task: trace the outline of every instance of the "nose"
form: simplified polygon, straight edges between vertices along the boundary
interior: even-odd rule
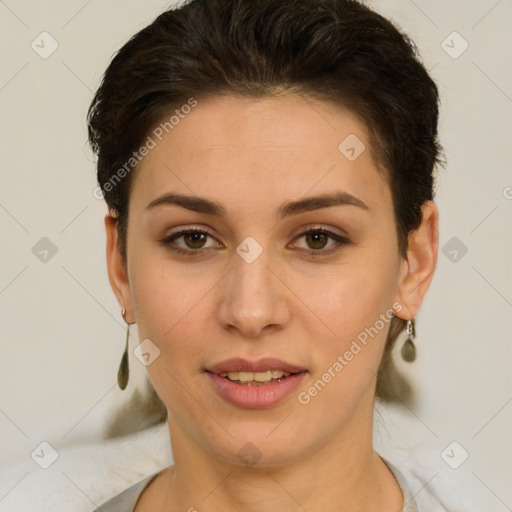
[[[274,264],[272,269],[268,256],[268,252],[264,251],[255,261],[250,263],[246,261],[236,253],[233,254],[233,267],[224,280],[223,294],[220,306],[218,310],[218,320],[225,329],[236,330],[244,337],[253,339],[283,328],[289,320],[290,314],[287,299],[287,289],[280,278],[277,266]]]

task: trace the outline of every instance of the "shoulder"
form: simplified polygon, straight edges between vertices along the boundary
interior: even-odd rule
[[[160,472],[158,472],[147,477],[118,494],[102,504],[97,508],[96,508],[91,512],[133,512],[133,511],[138,500],[143,491]]]
[[[423,481],[423,479],[413,475],[409,472],[403,472],[396,466],[383,458],[382,459],[392,472],[401,488],[404,500],[403,512],[429,512],[433,510],[437,512],[448,512],[441,501],[429,486],[430,481]]]

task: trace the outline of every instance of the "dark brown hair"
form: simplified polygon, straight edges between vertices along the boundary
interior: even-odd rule
[[[132,37],[117,53],[108,67],[88,112],[89,141],[97,157],[97,177],[109,208],[117,212],[121,255],[126,263],[126,240],[130,185],[136,166],[133,156],[156,126],[192,98],[231,94],[247,97],[261,97],[290,92],[339,104],[353,111],[369,129],[373,157],[386,178],[392,193],[400,256],[406,258],[408,234],[421,224],[421,205],[434,197],[434,169],[440,161],[441,150],[437,138],[438,108],[438,89],[419,59],[414,44],[390,22],[358,1],[346,0],[190,0],[176,9],[163,12],[148,26]],[[390,350],[406,323],[396,316],[391,322],[377,393],[389,397],[383,378],[390,373]]]

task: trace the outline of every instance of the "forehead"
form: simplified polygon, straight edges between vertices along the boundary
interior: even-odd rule
[[[246,202],[257,195],[270,200],[271,196],[304,196],[309,191],[322,192],[341,189],[356,196],[365,196],[370,203],[378,200],[371,195],[390,195],[383,173],[377,170],[373,157],[367,128],[354,114],[340,106],[296,95],[289,95],[256,99],[233,96],[223,96],[197,100],[197,105],[186,114],[174,118],[174,124],[167,123],[172,113],[150,134],[156,144],[139,165],[133,183],[133,201],[151,200],[157,195],[176,189],[189,193],[205,196],[215,193],[217,197],[236,202],[237,197],[245,197]]]

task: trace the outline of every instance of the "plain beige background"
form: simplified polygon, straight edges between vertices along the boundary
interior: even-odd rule
[[[27,460],[43,440],[58,449],[100,438],[106,417],[142,382],[146,369],[131,355],[131,366],[137,373],[124,393],[117,388],[115,376],[124,346],[124,326],[116,300],[109,287],[104,256],[104,203],[93,196],[96,185],[93,157],[86,144],[86,111],[112,54],[167,6],[167,1],[104,0],[43,1],[0,0],[0,44],[2,48],[0,72],[0,136],[2,169],[0,173],[0,331],[3,337],[0,361],[0,466]],[[417,321],[418,360],[410,365],[402,364],[418,392],[419,404],[402,412],[411,426],[409,442],[426,441],[432,448],[441,468],[462,473],[469,486],[495,500],[495,512],[512,509],[511,468],[512,378],[511,374],[512,336],[512,178],[511,123],[512,102],[511,47],[512,1],[375,0],[370,4],[399,24],[415,41],[442,94],[441,136],[449,166],[439,176],[437,199],[441,214],[439,262],[433,284]],[[469,458],[457,469],[448,468],[440,454],[455,440],[455,458],[467,451]],[[15,491],[16,477],[0,481],[0,498]],[[133,329],[132,349],[138,344]],[[48,56],[53,44],[59,46]]]

